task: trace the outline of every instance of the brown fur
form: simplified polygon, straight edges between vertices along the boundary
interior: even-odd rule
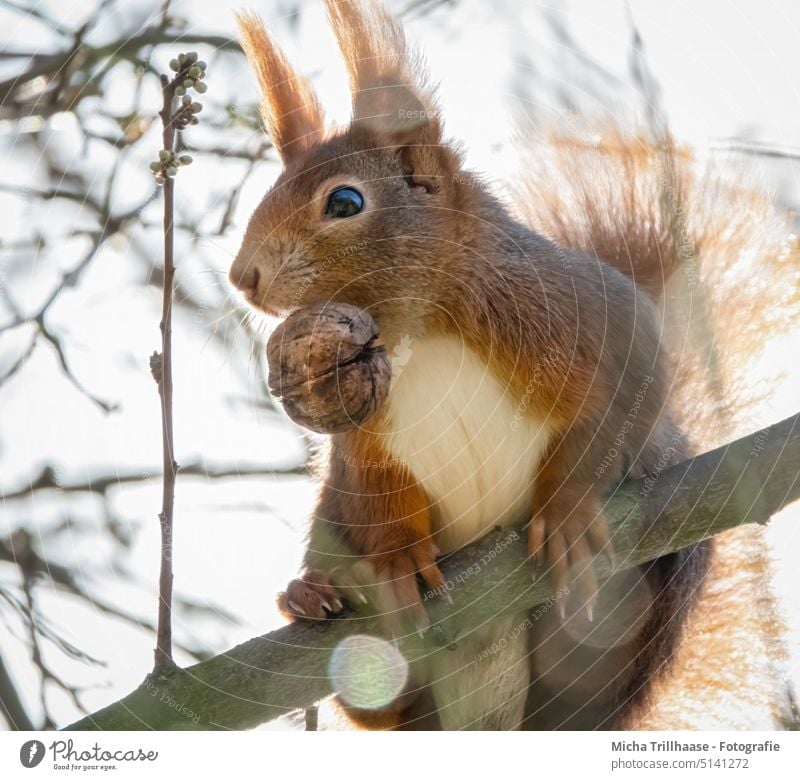
[[[711,565],[710,545],[702,544],[611,580],[598,591],[590,560],[609,547],[602,502],[621,478],[654,473],[721,436],[715,411],[731,409],[731,380],[741,356],[764,341],[771,299],[784,309],[795,301],[759,282],[736,300],[725,282],[739,257],[755,246],[774,276],[788,254],[796,263],[798,247],[754,243],[753,228],[765,212],[765,201],[712,179],[695,179],[686,154],[667,140],[628,139],[613,131],[599,144],[567,138],[551,138],[530,169],[522,202],[528,225],[508,212],[474,175],[461,170],[459,151],[444,143],[440,121],[418,57],[409,54],[401,28],[378,3],[329,0],[327,8],[350,71],[354,110],[353,124],[322,139],[317,102],[252,16],[243,18],[244,40],[265,92],[266,120],[286,167],[251,219],[230,279],[247,279],[253,303],[275,313],[333,299],[370,310],[390,350],[405,335],[454,334],[478,353],[513,400],[553,428],[553,441],[532,480],[530,552],[545,557],[558,584],[577,584],[566,622],[550,612],[530,636],[531,683],[524,726],[592,728],[648,725],[647,713],[668,712],[647,694],[668,689],[689,661],[680,639],[689,625],[690,641],[700,646],[699,614],[709,618],[707,607],[692,612]],[[313,523],[304,576],[289,585],[280,605],[292,617],[322,618],[341,607],[340,595],[355,599],[366,592],[387,616],[391,631],[427,625],[415,574],[433,589],[442,583],[431,533],[431,501],[414,477],[414,464],[394,463],[383,443],[389,422],[380,414],[359,431],[333,436],[330,461]],[[422,672],[396,706],[383,713],[351,713],[365,725],[398,727],[433,714]],[[327,193],[343,184],[358,186],[368,205],[362,213],[343,221],[324,218]],[[730,351],[721,348],[713,328],[740,320],[740,298],[748,307]],[[612,462],[598,469],[636,403],[637,416]],[[484,720],[483,727],[507,727],[500,713]],[[748,221],[740,214],[743,201],[759,215]],[[712,209],[712,198],[725,194],[725,209]],[[716,579],[706,589],[713,599]]]

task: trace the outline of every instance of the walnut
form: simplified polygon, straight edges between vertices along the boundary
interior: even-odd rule
[[[383,346],[377,342],[379,334],[375,323],[369,313],[347,304],[329,303],[316,305],[293,312],[275,331],[266,345],[269,370],[268,386],[272,394],[280,399],[287,414],[297,423],[316,432],[335,433],[356,428],[374,414],[386,400],[391,382],[391,364]]]

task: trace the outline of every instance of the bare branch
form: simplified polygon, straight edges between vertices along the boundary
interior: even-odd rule
[[[0,560],[17,566],[23,573],[23,578],[33,579],[40,578],[56,589],[82,599],[101,612],[152,633],[156,631],[156,625],[145,618],[139,617],[105,601],[79,584],[70,568],[43,558],[35,550],[32,539],[26,530],[18,530],[9,537],[0,538]],[[87,655],[58,636],[42,617],[38,615],[35,627],[66,654],[84,661],[101,665],[100,661]],[[29,616],[24,602],[14,600],[12,595],[0,590],[0,594],[27,624]],[[207,656],[207,651],[198,647],[176,643],[185,653],[198,660]],[[81,569],[81,577],[84,582],[88,579],[86,569]],[[194,605],[184,600],[179,600],[182,605],[191,609]],[[231,616],[223,612],[225,619],[234,622]]]
[[[0,713],[6,721],[10,729],[22,731],[32,731],[37,729],[28,715],[3,657],[0,654]]]
[[[175,486],[178,468],[174,453],[172,337],[172,315],[175,276],[174,247],[175,222],[174,215],[175,174],[185,158],[176,154],[180,147],[178,132],[190,124],[197,124],[198,120],[195,114],[203,107],[186,95],[187,88],[195,89],[200,95],[207,90],[202,80],[205,76],[205,64],[198,62],[197,53],[179,55],[170,65],[175,72],[173,79],[161,74],[163,104],[159,113],[162,124],[162,149],[159,153],[160,162],[151,164],[158,182],[163,183],[164,197],[163,224],[164,247],[162,315],[160,325],[162,339],[161,352],[151,355],[151,369],[158,386],[162,415],[162,449],[163,453],[162,506],[159,516],[161,536],[158,625],[155,655],[155,670],[173,666],[172,653],[173,534]],[[175,108],[176,96],[183,96],[180,107]]]
[[[97,233],[92,234],[92,244],[87,252],[74,268],[62,274],[61,278],[35,314],[22,315],[6,290],[4,294],[14,314],[12,321],[0,325],[0,334],[33,323],[37,326],[36,336],[40,335],[52,345],[65,376],[79,391],[106,413],[114,411],[118,405],[100,399],[88,390],[72,371],[59,337],[47,326],[46,317],[49,310],[64,291],[76,287],[81,278],[107,240],[137,218],[142,209],[153,199],[155,192],[135,208],[120,215],[112,216],[108,210],[108,203],[104,206],[98,203],[87,195],[56,189],[44,191],[29,188],[11,187],[0,184],[0,191],[8,191],[47,199],[59,197],[79,202],[83,205],[88,205],[97,213],[101,226]],[[33,351],[33,343],[12,367],[9,376],[23,366],[26,358]],[[0,384],[7,379],[7,375],[0,378]]]
[[[775,145],[750,141],[739,141],[735,139],[724,140],[720,144],[711,147],[711,151],[719,151],[737,153],[755,156],[767,157],[790,160],[800,160],[800,151],[795,148],[787,147],[780,148],[776,143]]]
[[[17,373],[22,367],[31,355],[36,345],[37,339],[35,334],[30,341],[28,346],[12,365],[0,376],[0,387]]]
[[[142,48],[164,44],[183,45],[192,45],[201,44],[209,46],[216,50],[242,52],[237,40],[217,35],[208,35],[173,30],[160,26],[151,26],[136,34],[122,37],[102,46],[91,46],[84,43],[79,47],[84,69],[88,69],[107,58],[118,59],[132,59]],[[64,51],[48,55],[36,55],[24,73],[0,83],[0,105],[5,106],[17,90],[34,79],[40,77],[56,78],[75,57],[77,52],[71,46]]]
[[[81,383],[72,370],[68,362],[59,338],[54,335],[45,325],[43,321],[38,321],[39,332],[53,347],[62,370],[65,375],[75,388],[103,411],[109,413],[117,409],[118,405],[103,400],[93,394]]]
[[[45,466],[38,475],[31,480],[30,484],[16,488],[0,494],[0,501],[6,501],[28,497],[39,490],[54,490],[60,493],[92,493],[105,496],[109,490],[128,484],[158,479],[162,476],[160,472],[150,473],[139,471],[100,476],[96,478],[83,481],[59,481],[53,466]],[[201,477],[207,479],[221,479],[239,477],[272,477],[308,474],[308,467],[303,464],[288,467],[278,466],[273,468],[258,466],[232,466],[210,465],[204,462],[194,462],[181,466],[178,477]]]
[[[38,20],[54,31],[62,35],[68,35],[71,31],[44,13],[38,6],[38,4],[33,4],[29,6],[22,6],[10,0],[2,0],[2,5],[7,8],[18,13]]]

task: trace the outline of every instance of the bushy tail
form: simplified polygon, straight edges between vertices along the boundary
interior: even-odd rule
[[[681,430],[689,432],[695,449],[705,450],[773,420],[757,414],[768,383],[759,362],[764,350],[796,328],[800,299],[800,240],[792,227],[790,215],[782,213],[748,176],[717,164],[702,164],[668,137],[657,142],[612,129],[528,138],[526,176],[515,194],[518,209],[529,224],[558,244],[597,256],[632,278],[661,304],[665,337],[675,364],[671,404]],[[771,728],[784,716],[785,696],[783,629],[770,588],[770,562],[760,529],[746,527],[717,537],[715,558],[705,584],[705,594],[688,623],[671,671],[657,686],[651,709],[635,724],[642,728]]]
[[[662,304],[665,327],[676,363],[675,408],[685,410],[684,429],[706,432],[705,447],[734,433],[729,423],[750,424],[743,414],[758,399],[751,382],[753,365],[765,348],[795,326],[800,303],[800,240],[790,221],[740,168],[700,162],[668,138],[656,142],[641,136],[626,136],[614,129],[599,133],[586,132],[552,136],[525,144],[531,152],[516,202],[526,221],[558,244],[583,251],[602,259],[633,279]],[[708,403],[696,404],[700,396]]]

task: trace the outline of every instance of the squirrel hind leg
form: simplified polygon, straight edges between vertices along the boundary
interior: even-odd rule
[[[592,621],[581,611],[562,621],[555,609],[533,611],[530,661],[532,682],[528,694],[523,728],[530,730],[588,730],[625,728],[647,701],[655,681],[668,672],[673,654],[681,638],[683,625],[694,604],[710,561],[710,544],[704,543],[662,558],[650,564],[615,575],[602,585]]]

